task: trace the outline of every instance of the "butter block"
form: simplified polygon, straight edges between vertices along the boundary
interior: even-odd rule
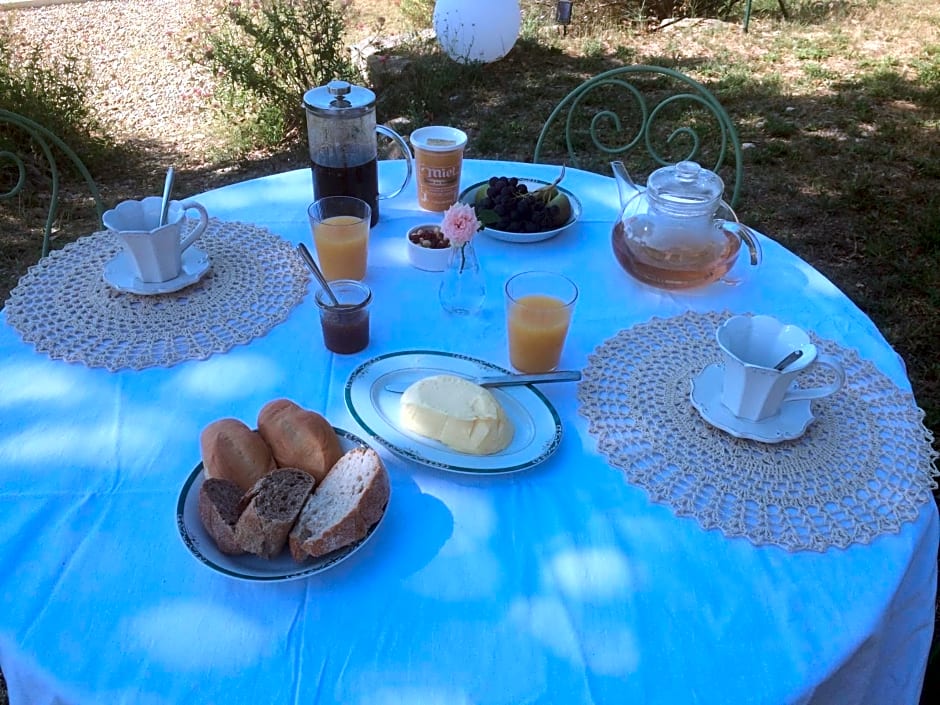
[[[438,441],[459,452],[477,455],[489,455],[500,451],[507,447],[513,438],[514,429],[501,404],[489,390],[462,378],[451,375],[436,375],[422,379],[409,386],[402,395],[400,403],[400,422],[403,427],[418,434]]]

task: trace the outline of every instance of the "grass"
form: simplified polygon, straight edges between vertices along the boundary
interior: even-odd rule
[[[404,50],[409,62],[401,74],[382,79],[378,107],[380,121],[393,121],[400,133],[430,122],[462,126],[471,135],[467,157],[530,161],[538,130],[556,102],[585,78],[622,63],[654,63],[677,68],[706,84],[728,109],[746,145],[745,184],[738,213],[742,220],[774,238],[819,269],[869,315],[905,361],[918,405],[925,411],[925,425],[940,438],[940,210],[940,5],[919,0],[852,0],[826,3],[788,0],[789,22],[780,17],[776,0],[756,0],[749,34],[742,34],[739,24],[683,22],[652,32],[624,29],[579,14],[565,35],[537,13],[552,3],[525,1],[524,36],[505,59],[487,66],[461,66],[440,55],[433,44],[413,43]],[[138,195],[136,183],[159,183],[158,174],[171,164],[177,167],[180,192],[193,193],[252,176],[306,165],[304,136],[289,143],[235,162],[204,164],[206,155],[176,154],[162,150],[129,152],[96,174],[108,203]],[[0,242],[0,301],[38,254],[38,244],[25,238],[5,237]],[[386,1],[358,0],[367,30],[381,13],[386,35],[406,26]],[[58,242],[88,230],[88,218],[69,209]]]

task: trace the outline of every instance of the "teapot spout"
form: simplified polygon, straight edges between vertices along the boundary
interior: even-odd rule
[[[621,208],[625,207],[628,202],[641,190],[634,182],[630,176],[623,162],[618,160],[610,163],[617,183]]]

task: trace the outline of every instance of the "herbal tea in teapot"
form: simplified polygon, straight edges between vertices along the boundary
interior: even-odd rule
[[[694,162],[687,161],[659,169],[651,174],[646,189],[640,189],[633,184],[622,162],[611,163],[620,189],[622,213],[612,232],[612,247],[617,261],[630,274],[641,281],[661,288],[678,289],[695,287],[721,280],[732,283],[726,276],[736,262],[743,242],[747,245],[752,266],[760,262],[760,251],[756,236],[745,226],[739,223],[733,211],[721,198],[724,186],[719,176]],[[716,217],[723,211],[730,215],[730,220]]]

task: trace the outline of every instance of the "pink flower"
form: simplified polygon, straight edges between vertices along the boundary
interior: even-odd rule
[[[473,206],[461,203],[455,203],[446,210],[441,226],[444,236],[448,238],[452,246],[462,246],[469,242],[482,225],[477,219]]]

